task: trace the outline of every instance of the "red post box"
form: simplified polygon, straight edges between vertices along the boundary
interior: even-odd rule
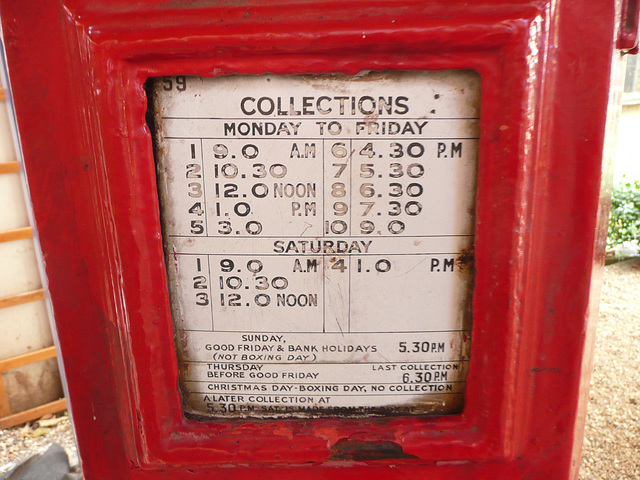
[[[294,478],[566,479],[577,478],[605,235],[607,179],[602,160],[611,77],[622,51],[636,47],[637,1],[524,0],[321,2],[191,2],[75,0],[20,2],[0,1],[7,63],[20,140],[49,287],[84,472],[87,479]]]

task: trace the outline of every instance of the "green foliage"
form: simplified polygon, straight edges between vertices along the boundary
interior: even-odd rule
[[[608,247],[612,247],[621,244],[626,241],[640,240],[640,181],[634,181],[620,184],[613,189],[611,214],[609,222],[607,243]]]

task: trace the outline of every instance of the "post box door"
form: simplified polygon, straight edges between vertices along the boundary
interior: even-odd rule
[[[2,1],[3,34],[20,141],[35,215],[86,479],[264,478],[512,478],[569,479],[577,476],[605,230],[602,157],[611,72],[622,48],[633,48],[633,33],[622,18],[635,10],[602,1],[344,2],[190,2],[70,0],[35,4]]]

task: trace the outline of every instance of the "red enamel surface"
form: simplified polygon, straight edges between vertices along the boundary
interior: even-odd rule
[[[440,479],[567,479],[574,474],[582,435],[581,370],[593,329],[589,325],[602,259],[601,164],[610,70],[618,25],[612,1],[599,0],[422,2],[404,0],[363,2],[225,1],[84,0],[19,2],[0,0],[0,8],[13,97],[39,238],[41,242],[86,480],[111,479],[299,478]],[[474,320],[465,411],[460,415],[437,417],[193,422],[182,416],[162,248],[152,142],[145,120],[147,104],[143,85],[148,77],[179,74],[210,76],[234,74],[356,72],[391,69],[473,69],[482,77],[482,103],[476,222]],[[338,461],[341,440],[366,445],[399,445],[407,458]]]

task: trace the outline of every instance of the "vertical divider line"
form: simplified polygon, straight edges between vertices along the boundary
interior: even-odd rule
[[[354,204],[353,199],[353,139],[349,138],[349,145],[348,157],[349,165],[349,235],[354,235],[353,228],[353,208]],[[348,299],[347,306],[348,304],[347,319],[348,321],[347,330],[349,334],[351,331],[351,255],[347,255],[348,261]]]
[[[325,140],[326,139],[322,138],[322,193],[323,197],[322,198],[322,224],[321,226],[322,238],[324,238],[325,232],[325,216],[326,202],[325,187],[326,189],[325,180]],[[323,279],[324,277],[324,271],[323,273]],[[323,253],[321,249],[321,254]]]
[[[354,233],[353,234],[352,222],[353,200],[352,190],[353,186],[353,154],[352,150],[353,146],[353,140],[349,138],[349,152],[347,158],[349,162],[349,228],[348,232],[351,237]]]
[[[351,333],[351,270],[352,264],[351,260],[353,256],[349,254],[347,257],[348,257],[348,333]]]
[[[214,332],[215,330],[215,323],[213,307],[213,302],[214,302],[212,281],[210,263],[210,255],[206,254],[207,259],[209,278],[210,307],[211,317],[211,331]]]
[[[325,163],[325,139],[321,137],[322,145],[322,213],[321,236],[324,240],[325,232],[325,211],[326,207]],[[322,247],[323,242],[321,240],[320,256],[321,254],[321,271],[322,293],[323,304],[322,309],[323,333],[327,332],[326,331],[326,291],[325,286],[326,282],[325,273],[325,258],[324,251]]]
[[[200,142],[200,146],[202,173],[203,202],[204,206],[204,214],[205,232],[205,236],[209,237],[208,228],[208,214],[206,198],[206,185],[205,168],[204,159],[203,144],[203,140],[201,137]]]
[[[325,256],[321,254],[321,266],[322,272],[321,270],[322,288],[322,299],[323,303],[322,308],[322,317],[323,323],[322,332],[326,334],[326,299],[325,294],[326,296],[325,287]]]

